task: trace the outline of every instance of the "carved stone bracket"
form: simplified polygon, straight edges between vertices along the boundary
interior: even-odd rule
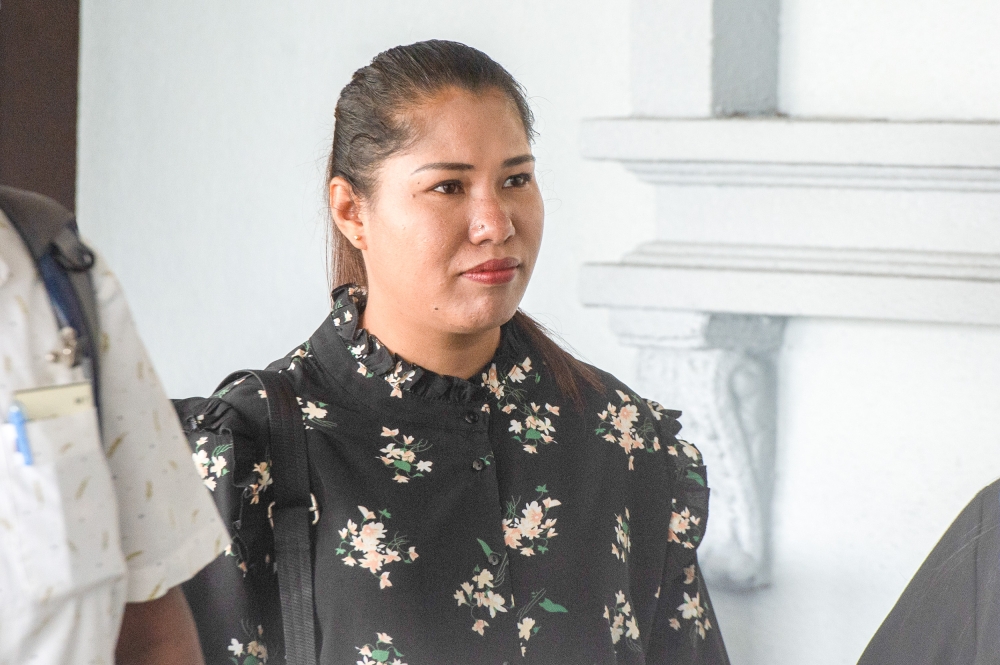
[[[626,310],[612,318],[614,330],[626,344],[640,347],[638,390],[671,408],[684,409],[682,437],[699,446],[707,462],[712,493],[709,532],[699,551],[703,569],[714,584],[736,589],[749,589],[768,583],[770,571],[771,504],[776,434],[776,399],[775,356],[782,343],[785,318],[754,315],[718,314],[636,309]]]

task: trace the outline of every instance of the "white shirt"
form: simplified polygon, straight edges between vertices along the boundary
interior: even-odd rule
[[[15,428],[7,424],[0,426],[0,665],[111,665],[125,602],[151,601],[194,575],[229,546],[229,535],[191,460],[191,455],[177,418],[138,336],[120,286],[100,258],[92,271],[100,316],[101,433],[94,410],[28,423],[28,437],[35,460],[29,467],[15,450]],[[81,370],[47,360],[47,354],[62,347],[51,303],[28,251],[8,219],[0,211],[0,421],[4,421],[16,390],[84,381]]]

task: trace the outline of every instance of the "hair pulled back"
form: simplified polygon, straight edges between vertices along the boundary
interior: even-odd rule
[[[387,158],[407,148],[416,137],[416,129],[408,121],[408,111],[450,86],[476,94],[497,90],[510,100],[521,121],[529,142],[534,138],[534,118],[522,87],[509,72],[483,52],[458,42],[439,40],[430,40],[392,48],[377,55],[370,64],[357,70],[341,92],[336,106],[334,134],[327,170],[327,182],[338,176],[345,179],[360,197],[370,199],[375,195],[379,168]],[[601,385],[594,371],[558,346],[543,327],[519,309],[512,320],[542,354],[541,360],[554,374],[560,389],[578,406],[582,406],[581,382],[597,388]],[[362,254],[333,226],[330,252],[332,287],[350,283],[367,286],[367,277]]]

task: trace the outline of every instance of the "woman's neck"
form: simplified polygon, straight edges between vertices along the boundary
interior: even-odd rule
[[[441,375],[470,379],[493,357],[500,343],[501,331],[499,327],[476,333],[449,333],[427,326],[425,322],[413,320],[394,308],[390,308],[380,299],[370,297],[362,314],[361,325],[369,334],[373,335],[392,352],[409,362]]]

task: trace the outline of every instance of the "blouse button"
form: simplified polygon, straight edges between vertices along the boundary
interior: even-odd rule
[[[501,559],[497,553],[494,552],[488,555],[488,560],[490,565],[495,566],[499,564]]]
[[[475,424],[478,420],[478,414],[472,411],[466,413],[464,417],[466,422],[470,424]]]
[[[486,466],[482,459],[477,459],[472,462],[472,468],[476,471],[481,471]]]

